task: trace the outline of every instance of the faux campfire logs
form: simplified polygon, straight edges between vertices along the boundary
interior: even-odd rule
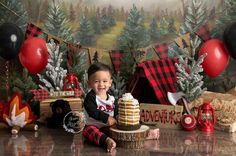
[[[130,149],[139,149],[144,147],[144,143],[145,139],[146,138],[148,133],[149,127],[145,125],[141,125],[141,126],[138,130],[128,131],[120,130],[115,126],[110,128],[110,132],[111,136],[116,142],[119,148],[120,147]]]

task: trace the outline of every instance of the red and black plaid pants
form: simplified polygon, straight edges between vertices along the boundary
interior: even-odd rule
[[[109,134],[109,127],[106,127],[98,128],[94,125],[86,125],[83,130],[83,136],[93,143],[97,145],[99,145],[105,147],[106,147],[106,140]]]

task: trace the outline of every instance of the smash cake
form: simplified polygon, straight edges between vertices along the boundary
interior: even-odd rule
[[[131,94],[132,93],[126,93],[121,96],[123,97],[119,99],[118,104],[119,105],[118,112],[118,119],[117,128],[121,130],[135,130],[139,129],[141,125],[140,126],[139,120],[140,122],[140,109],[138,100],[134,98]]]

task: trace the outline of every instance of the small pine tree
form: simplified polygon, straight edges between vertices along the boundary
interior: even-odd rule
[[[101,29],[104,30],[109,28],[109,24],[108,21],[109,23],[106,11],[106,8],[103,8],[101,12],[101,16],[100,21],[101,25]]]
[[[150,40],[154,43],[157,41],[160,36],[159,31],[158,33],[158,28],[156,19],[154,18],[153,18],[149,26],[149,30],[148,31],[150,36]]]
[[[173,58],[175,58],[179,56],[179,55],[183,55],[183,51],[181,50],[180,49],[176,44],[177,43],[171,43],[168,48],[168,57]]]
[[[63,61],[62,57],[62,53],[63,52],[59,51],[59,45],[57,45],[51,38],[50,43],[47,43],[47,47],[49,54],[48,64],[47,65],[44,73],[42,74],[37,74],[39,78],[39,79],[44,85],[45,86],[39,85],[41,89],[42,88],[46,89],[50,91],[58,91],[63,89],[63,81],[67,73],[67,70],[63,69],[61,66],[62,61]]]
[[[135,71],[137,62],[134,56],[131,56],[131,53],[126,53],[126,57],[121,58],[121,71],[120,75],[124,78],[127,83],[130,81]]]
[[[13,23],[17,25],[22,29],[25,30],[27,21],[28,21],[28,15],[24,6],[21,1],[17,0],[1,0],[0,9],[0,25],[8,22]],[[12,12],[10,10],[14,11],[17,15],[16,15]],[[6,9],[6,7],[10,9],[11,10]]]
[[[174,18],[170,18],[168,22],[168,33],[177,34],[174,22]]]
[[[70,41],[73,39],[71,31],[71,27],[69,27],[69,21],[66,16],[62,9],[62,5],[60,3],[58,4],[53,1],[50,4],[49,8],[48,17],[47,21],[46,21],[44,26],[47,31],[56,36],[60,38],[61,38],[66,41]]]
[[[226,27],[226,26],[231,24],[231,23],[236,21],[236,1],[234,0],[226,0],[228,1],[223,1],[223,3],[220,13],[220,18],[215,21],[215,25],[216,24],[211,33],[212,33],[212,36],[217,38],[221,38],[222,34]]]
[[[90,23],[86,17],[84,16],[82,16],[80,20],[80,26],[77,37],[79,42],[81,43],[79,44],[86,46],[90,46],[94,44],[95,40],[95,38],[92,27]]]
[[[79,49],[78,51],[72,51],[71,54],[70,53],[72,61],[70,65],[68,61],[67,64],[67,66],[69,74],[70,73],[72,73],[76,75],[76,78],[77,76],[80,82],[83,78],[83,75],[86,68],[86,63],[87,59],[86,56],[86,52],[83,51]]]
[[[150,38],[144,25],[144,19],[140,14],[135,5],[134,4],[132,9],[131,9],[127,20],[125,26],[122,31],[118,39],[117,43],[118,49],[133,51],[138,49],[139,48],[145,47],[149,44]]]
[[[107,12],[108,24],[110,27],[115,25],[116,23],[115,16],[114,18],[115,14],[114,16],[114,11],[111,5],[109,5]]]
[[[72,2],[70,5],[70,9],[69,12],[70,10],[69,17],[71,22],[74,22],[76,18],[76,16],[74,8]]]
[[[19,76],[17,71],[17,73],[13,73],[14,77],[13,76],[10,85],[10,87],[11,93],[18,92],[20,93],[23,100],[27,102],[30,102],[32,99],[34,95],[31,92],[30,94],[30,90],[35,89],[37,89],[38,88],[36,83],[33,81],[32,77],[31,77],[26,69],[23,69],[23,71],[22,76]]]
[[[160,21],[160,31],[161,35],[165,35],[168,34],[168,28],[169,24],[167,20],[163,17]]]
[[[98,59],[98,52],[96,51],[93,57],[93,61],[95,62],[99,62]]]
[[[86,95],[89,91],[90,89],[90,88],[88,84],[88,79],[87,70],[84,70],[83,74],[82,75],[82,80],[81,78],[79,83],[81,88]]]
[[[101,24],[97,16],[92,16],[90,22],[91,20],[92,29],[93,29],[95,34],[100,34],[101,32]]]
[[[192,0],[191,4],[187,8],[187,9],[184,20],[183,26],[181,26],[180,30],[181,34],[190,33],[191,33],[192,36],[196,30],[201,26],[205,24],[207,20],[207,13],[204,4],[203,5],[202,0]]]
[[[121,76],[119,72],[115,74],[114,74],[112,78],[113,82],[111,89],[114,95],[115,99],[117,99],[121,98],[121,97],[126,91],[126,86],[125,79]]]

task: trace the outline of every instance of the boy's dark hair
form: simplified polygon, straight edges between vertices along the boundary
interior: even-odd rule
[[[97,63],[93,63],[89,68],[87,72],[88,74],[88,80],[91,76],[92,75],[96,72],[99,71],[106,71],[110,73],[111,76],[112,74],[111,68],[107,65],[99,62],[95,62]]]

